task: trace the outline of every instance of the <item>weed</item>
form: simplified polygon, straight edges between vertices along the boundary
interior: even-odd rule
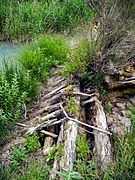
[[[11,166],[7,165],[0,165],[0,171],[1,177],[0,175],[0,180],[30,180],[30,179],[33,180],[44,180],[44,179],[48,180],[49,178],[50,170],[50,166],[46,165],[44,165],[40,158],[36,159],[35,157],[29,157],[31,158],[26,160],[26,161],[21,168],[19,168],[15,170],[13,170],[13,168]]]
[[[24,144],[25,147],[28,152],[33,152],[37,150],[37,148],[39,148],[40,147],[39,138],[35,132],[32,136],[26,135],[25,138],[26,139],[23,144]]]
[[[26,151],[25,147],[21,147],[23,146],[19,147],[19,149],[18,149],[14,147],[12,151],[11,163],[13,170],[14,170],[18,169],[21,165],[21,162],[22,164],[25,160],[26,156]]]
[[[90,154],[90,151],[88,145],[87,146],[88,143],[86,139],[86,135],[80,135],[82,136],[77,136],[76,143],[76,156],[78,160],[82,160],[82,161],[86,162]]]
[[[62,74],[67,77],[74,76],[77,80],[77,76],[80,80],[81,79],[86,71],[87,64],[90,60],[91,62],[91,57],[93,53],[94,49],[94,45],[93,41],[89,41],[88,39],[82,39],[84,40],[80,40],[80,42],[78,46],[78,47],[75,48],[71,50],[71,52],[69,58],[67,62],[65,62],[65,66],[64,70],[60,72]]]
[[[57,174],[65,180],[69,180],[76,179],[77,180],[78,179],[82,179],[82,177],[80,173],[78,172],[73,171],[73,164],[70,164],[68,169],[63,168],[63,171],[65,172],[57,172]]]
[[[109,104],[105,104],[105,110],[108,114],[109,113],[111,112],[111,108]]]
[[[94,13],[89,7],[84,0],[66,0],[62,2],[58,0],[45,1],[41,0],[37,2],[33,1],[24,1],[26,0],[18,1],[14,1],[2,0],[1,4],[0,13],[0,29],[5,33],[8,38],[19,38],[17,37],[23,38],[27,35],[32,36],[34,36],[40,33],[43,33],[49,30],[54,31],[59,31],[64,32],[65,30],[68,31],[72,30],[72,28],[79,24],[82,20],[88,21],[89,20],[94,16]]]
[[[57,152],[56,144],[53,144],[53,145],[49,153],[48,158],[50,159],[54,159],[55,158],[56,150]]]
[[[74,113],[78,112],[78,107],[75,102],[75,99],[74,98],[70,96],[68,100],[67,101],[67,106],[66,104],[65,109],[69,112],[74,114]]]

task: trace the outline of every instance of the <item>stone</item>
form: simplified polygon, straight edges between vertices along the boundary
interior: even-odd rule
[[[131,111],[129,110],[125,110],[121,111],[121,113],[124,117],[128,117],[131,113]]]
[[[122,126],[116,126],[118,127],[112,126],[110,129],[110,131],[114,134],[120,136],[118,137],[122,137],[124,134],[124,127]]]
[[[107,122],[108,126],[111,126],[113,122],[113,118],[109,116],[107,116]]]
[[[125,103],[116,103],[116,106],[121,109],[124,110],[125,108]]]
[[[130,98],[129,100],[131,104],[135,106],[135,98]]]

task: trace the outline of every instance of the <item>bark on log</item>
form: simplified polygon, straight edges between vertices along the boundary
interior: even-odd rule
[[[54,161],[53,168],[50,175],[49,180],[54,180],[56,176],[56,172],[60,169],[59,161],[58,158],[55,157]],[[63,143],[64,137],[64,133],[63,135],[64,131],[64,124],[62,123],[61,125],[60,132],[57,143],[57,149],[59,149],[61,144]]]
[[[107,166],[108,164],[112,162],[112,158],[111,145],[109,137],[107,134],[100,132],[96,131],[98,130],[93,130],[94,134],[95,144],[95,148],[97,155],[98,159],[100,163],[101,170],[104,170]],[[93,124],[99,128],[101,128],[105,130],[106,132],[108,129],[108,128],[105,114],[102,106],[97,97],[96,100],[93,106],[93,111],[94,117],[92,118],[93,122]]]
[[[59,137],[63,143],[63,152],[62,156],[61,156],[59,161],[55,159],[53,169],[50,178],[50,180],[56,178],[56,171],[60,170],[61,172],[62,170],[62,168],[68,168],[70,164],[74,163],[75,157],[76,139],[78,126],[77,123],[71,120],[68,120],[64,125],[64,129],[62,129],[61,130],[60,136]],[[73,117],[79,119],[80,101],[80,97],[73,97],[74,101],[74,102],[76,106],[77,107],[76,112],[72,113]],[[79,92],[79,85],[75,85],[77,86],[73,87],[73,90]],[[60,143],[60,140],[58,140],[58,145],[57,143],[58,147]],[[63,133],[62,131],[63,130]]]

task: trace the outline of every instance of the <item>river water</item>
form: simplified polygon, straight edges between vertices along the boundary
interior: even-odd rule
[[[3,59],[8,59],[13,56],[16,55],[20,48],[20,46],[11,44],[12,43],[6,42],[0,42],[0,63],[1,63]]]

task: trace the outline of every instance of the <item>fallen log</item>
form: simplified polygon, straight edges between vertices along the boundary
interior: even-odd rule
[[[61,90],[65,88],[67,84],[65,82],[64,84],[57,88],[53,90],[49,93],[44,96],[42,100],[51,98],[53,96],[59,92]]]
[[[53,120],[49,120],[45,122],[34,127],[30,127],[27,132],[26,134],[30,134],[31,135],[37,130],[41,130],[42,128],[50,126],[52,124],[58,120],[56,119],[51,119]]]
[[[55,157],[52,170],[50,174],[49,180],[51,180],[55,179],[56,175],[56,172],[60,170],[60,167],[59,160],[55,155]],[[62,143],[63,145],[64,136],[63,132],[64,134],[64,124],[62,123],[60,128],[60,132],[57,143],[57,149],[59,149],[61,145]]]
[[[50,176],[50,180],[56,178],[56,171],[62,171],[63,168],[68,168],[70,164],[73,164],[76,155],[75,151],[76,145],[76,139],[78,126],[77,123],[69,119],[68,120],[64,125],[64,128],[61,128],[60,134],[59,137],[61,140],[62,141],[58,140],[57,147],[58,145],[58,149],[62,143],[63,151],[63,152],[59,160],[55,159],[53,167],[53,169]],[[76,106],[77,107],[76,112],[72,112],[72,116],[78,119],[79,117],[80,101],[80,97],[72,97]],[[75,91],[79,91],[79,85],[77,85],[72,89]],[[60,105],[61,107],[63,106],[61,105]],[[67,103],[68,105],[68,100]]]
[[[97,157],[99,161],[101,170],[104,170],[107,166],[109,164],[112,162],[112,154],[111,150],[112,150],[110,141],[109,137],[107,133],[100,132],[95,129],[93,129],[94,134],[95,148]],[[108,129],[106,118],[102,105],[99,102],[98,98],[96,98],[94,103],[93,106],[93,115],[92,120],[95,127],[96,125],[96,127],[104,130],[105,131],[109,130]]]

